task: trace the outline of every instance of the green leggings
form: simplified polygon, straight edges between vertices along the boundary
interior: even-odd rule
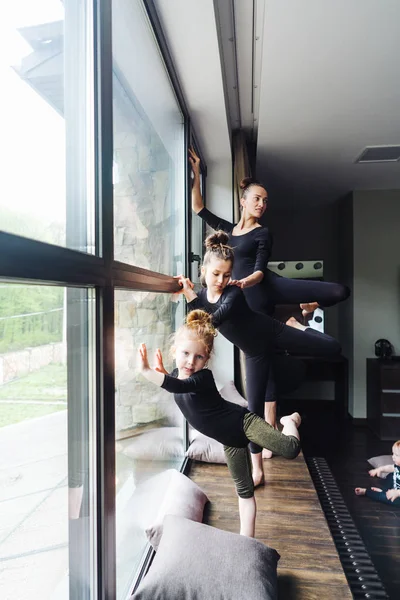
[[[300,442],[296,437],[289,435],[285,435],[275,429],[260,417],[253,413],[247,413],[244,418],[243,425],[244,432],[248,439],[256,444],[288,459],[293,459],[297,457],[300,451]],[[254,485],[252,475],[252,466],[248,447],[242,448],[224,446],[224,450],[229,470],[235,483],[238,496],[242,498],[251,498],[254,494]]]

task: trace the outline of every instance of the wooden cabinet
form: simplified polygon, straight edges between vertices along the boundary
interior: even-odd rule
[[[400,357],[394,357],[391,359],[367,359],[367,417],[369,426],[378,436],[382,440],[387,440],[394,441],[400,438]]]

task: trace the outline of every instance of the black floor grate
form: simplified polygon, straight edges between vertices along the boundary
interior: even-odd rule
[[[382,583],[361,537],[344,501],[325,458],[312,457],[307,459],[307,464],[323,510],[326,518],[354,599],[364,598],[374,600],[389,598]]]

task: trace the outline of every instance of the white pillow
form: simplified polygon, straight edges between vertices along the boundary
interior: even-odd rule
[[[208,497],[196,483],[178,471],[172,469],[166,472],[170,474],[170,480],[162,502],[159,508],[157,516],[152,523],[145,527],[145,531],[149,541],[155,550],[157,550],[162,534],[164,517],[168,514],[183,517],[198,522],[202,522],[205,504],[209,501]]]
[[[122,511],[119,512],[117,522],[117,538],[120,542],[119,546],[122,547],[122,541],[131,536],[138,530],[145,533],[152,546],[157,549],[162,533],[162,526],[165,515],[170,514],[187,518],[196,521],[201,522],[203,518],[204,506],[208,502],[208,498],[198,485],[183,474],[174,469],[168,469],[141,482],[134,491]]]
[[[369,463],[373,468],[377,468],[381,466],[385,466],[391,464],[393,464],[393,460],[392,455],[382,455],[380,456],[373,457],[369,459],[368,460]],[[383,479],[387,477],[388,473],[382,473],[379,477]]]
[[[223,398],[228,401],[239,405],[247,408],[248,406],[247,400],[238,392],[233,381],[228,381],[219,391]]]
[[[183,458],[184,454],[183,439],[183,427],[162,427],[155,428],[133,437],[126,440],[120,440],[118,443],[122,453],[129,457],[134,459],[151,460],[167,460],[179,458]]]
[[[221,443],[195,430],[192,430],[192,441],[186,453],[187,457],[198,461],[211,463],[226,464],[225,454]]]

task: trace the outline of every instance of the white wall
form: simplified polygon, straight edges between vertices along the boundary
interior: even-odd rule
[[[354,283],[353,287],[354,323],[353,406],[350,406],[350,412],[356,418],[366,418],[366,357],[374,357],[374,342],[380,338],[389,339],[394,346],[396,354],[400,352],[400,191],[374,191],[357,191],[353,193],[354,261]]]
[[[232,182],[232,162],[229,160],[207,165],[207,208],[223,218],[232,221],[233,217]],[[220,335],[218,335],[215,341],[215,353],[211,365],[215,380],[219,385],[223,385],[230,380],[234,380],[234,354],[233,345]]]

